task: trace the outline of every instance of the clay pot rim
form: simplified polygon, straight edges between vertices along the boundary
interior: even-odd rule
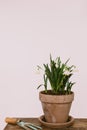
[[[65,96],[70,95],[75,93],[72,91],[68,94],[59,94],[61,93],[57,94],[55,94],[52,92],[53,91],[49,89],[49,90],[46,91],[50,93],[46,93],[45,90],[40,91],[39,93],[47,95],[50,95],[53,96],[51,95],[56,96]],[[66,92],[66,91],[65,90],[65,92]]]
[[[74,92],[71,92],[71,94],[61,95],[54,95],[42,93],[45,91],[40,91],[39,95],[39,99],[43,102],[56,103],[68,103],[73,101],[74,99]]]

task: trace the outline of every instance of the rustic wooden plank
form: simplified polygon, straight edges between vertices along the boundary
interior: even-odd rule
[[[56,128],[56,129],[43,126],[39,121],[38,118],[21,118],[21,120],[28,122],[30,122],[40,126],[44,129],[42,130],[87,130],[87,119],[82,119],[84,118],[78,119],[80,118],[76,119],[75,120],[72,126],[71,126],[67,128],[58,128],[60,129]],[[22,128],[16,125],[7,124],[5,128],[3,129],[6,130],[24,130]]]

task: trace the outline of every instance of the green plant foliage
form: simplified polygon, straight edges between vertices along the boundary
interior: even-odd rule
[[[73,84],[70,80],[70,78],[73,74],[73,71],[75,67],[74,65],[70,66],[67,65],[67,64],[69,61],[69,59],[64,63],[63,64],[59,56],[58,58],[57,56],[56,60],[53,60],[50,54],[50,64],[43,64],[44,70],[44,72],[43,76],[44,84],[39,85],[38,88],[42,86],[44,86],[45,92],[46,94],[48,91],[47,92],[48,88],[47,90],[48,86],[48,81],[50,84],[50,86],[53,94],[59,94],[59,95],[63,94],[67,94],[71,93],[71,89],[72,87],[75,83],[73,81]],[[38,67],[39,69],[43,69],[39,66]]]

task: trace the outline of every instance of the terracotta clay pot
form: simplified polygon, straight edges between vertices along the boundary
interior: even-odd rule
[[[42,90],[39,94],[39,98],[42,104],[43,112],[44,112],[45,120],[50,123],[65,123],[68,119],[71,105],[74,98],[74,93],[72,92],[71,94],[65,95],[52,95],[44,94]]]

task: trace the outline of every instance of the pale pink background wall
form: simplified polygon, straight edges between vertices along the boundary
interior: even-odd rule
[[[79,72],[76,73],[73,79],[76,83],[73,89],[75,92],[75,100],[72,107],[70,114],[74,117],[87,117],[87,101],[86,103],[87,95],[87,57],[86,59],[87,51],[87,0],[0,0],[0,130],[4,128],[5,124],[4,120],[6,116],[17,117],[39,117],[42,113],[43,115],[41,105],[38,99],[38,93],[37,89],[38,84],[42,82],[42,79],[36,73],[36,67],[38,64],[41,65],[49,60],[49,54],[51,53],[54,58],[60,55],[62,59],[65,60],[70,57],[71,59],[71,63],[76,65]]]

